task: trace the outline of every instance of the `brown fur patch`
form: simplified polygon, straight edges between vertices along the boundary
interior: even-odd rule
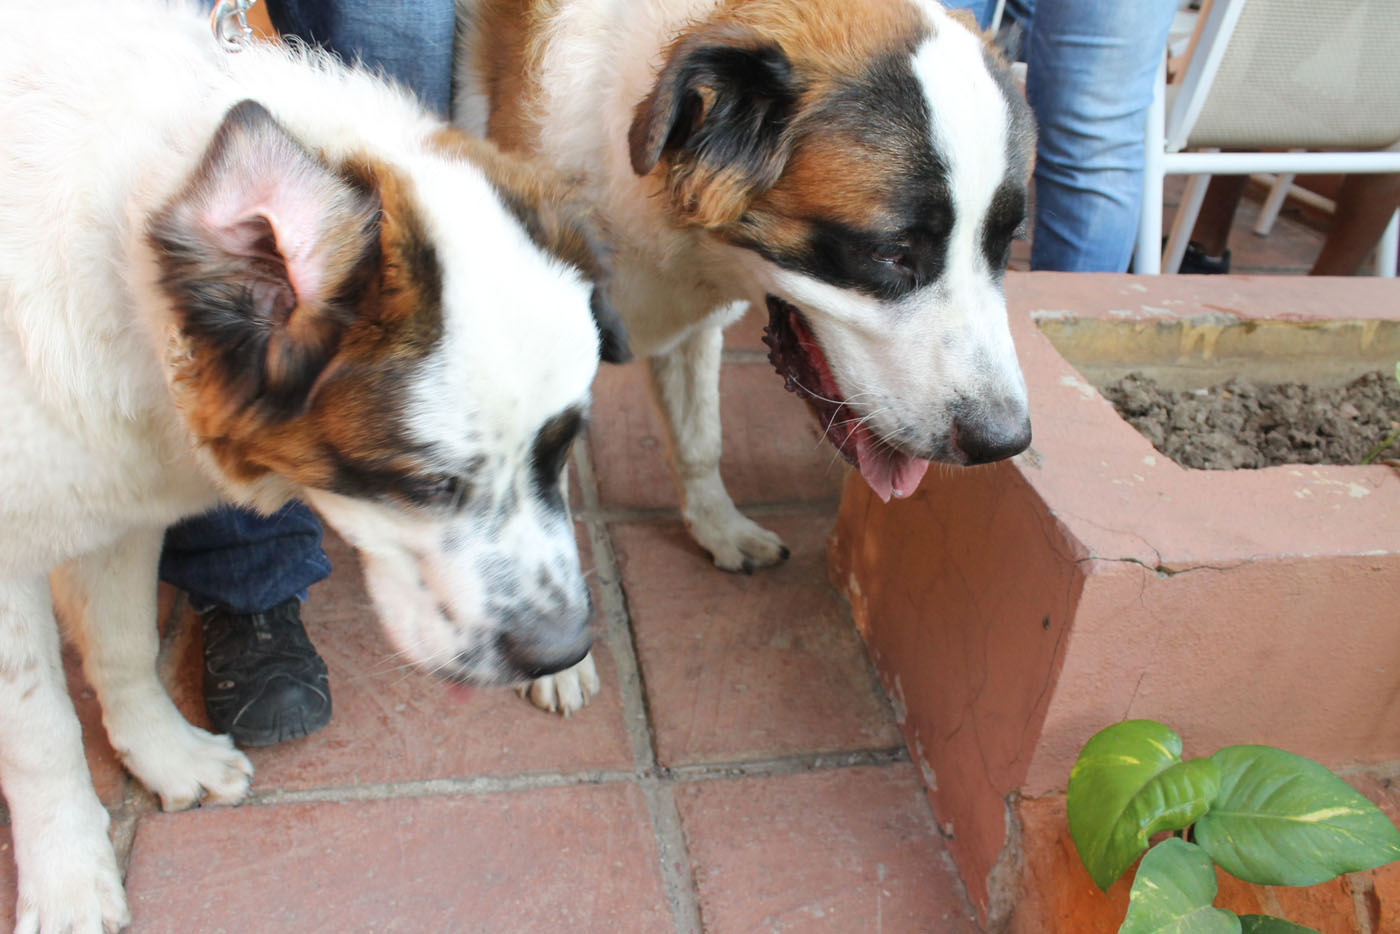
[[[788,55],[808,97],[824,94],[833,79],[862,73],[873,60],[898,52],[911,52],[922,38],[928,35],[931,28],[917,8],[907,0],[803,0],[731,0],[711,21],[737,24],[779,44]]]
[[[325,284],[325,294],[343,305],[349,319],[340,332],[335,354],[315,378],[298,413],[286,418],[256,403],[235,403],[227,382],[238,377],[207,365],[210,356],[197,348],[179,375],[187,421],[230,478],[249,483],[271,470],[305,486],[333,490],[345,485],[347,475],[411,472],[416,466],[400,427],[404,388],[413,368],[441,337],[440,274],[432,246],[417,219],[407,181],[390,168],[364,159],[343,167],[347,174],[374,188],[381,205],[376,248],[370,251],[364,264]]]
[[[864,230],[897,226],[899,220],[884,210],[892,191],[897,190],[902,166],[896,162],[875,160],[842,133],[833,132],[808,136],[794,151],[776,185],[749,203],[741,224],[720,234],[741,232],[740,239],[765,243],[777,252],[797,252],[805,246],[812,232],[809,221],[816,218]]]
[[[531,116],[538,89],[534,64],[538,55],[543,26],[560,6],[560,0],[478,0],[467,28],[472,30],[471,65],[491,103],[488,131],[490,138],[507,151],[532,152],[537,150],[536,128]]]
[[[892,191],[897,190],[905,166],[900,161],[873,158],[857,139],[851,139],[841,132],[809,135],[794,153],[782,178],[764,199],[763,212],[789,217],[819,217],[861,228],[886,226],[896,223],[894,216],[884,217],[881,213]]]
[[[736,223],[776,184],[795,190],[804,184],[843,193],[835,212],[842,217],[876,202],[865,196],[881,192],[880,178],[838,146],[817,146],[823,157],[805,159],[805,182],[792,183],[794,140],[804,122],[804,115],[866,75],[874,62],[911,53],[931,28],[917,8],[904,0],[813,0],[799,4],[786,0],[744,0],[727,4],[705,21],[684,31],[665,52],[664,65],[650,94],[637,108],[629,140],[634,170],[646,174],[660,161],[663,182],[678,222],[715,229]],[[698,138],[706,121],[725,106],[715,98],[750,95],[754,112],[733,121],[740,134],[724,147],[727,158],[710,158],[701,150],[681,146],[671,153],[673,126]],[[783,126],[787,128],[774,137],[744,136],[743,126]],[[750,56],[748,65],[725,66],[721,57],[725,48]],[[712,61],[717,72],[706,72]]]
[[[729,0],[704,21],[686,28],[661,57],[668,64],[703,40],[742,45],[775,44],[790,61],[802,95],[799,108],[820,99],[838,80],[861,73],[874,58],[913,49],[930,28],[917,8],[906,0]],[[480,0],[469,28],[473,31],[472,65],[490,102],[489,136],[505,150],[536,151],[535,118],[538,58],[545,27],[565,0]],[[755,196],[764,192],[782,172],[785,152],[774,152],[769,172],[757,164],[745,167],[691,161],[682,165],[664,159],[661,170],[679,222],[712,228],[737,221]],[[633,140],[634,162],[648,172],[658,159],[637,158],[638,149],[659,151],[663,139]],[[643,126],[643,132],[665,133],[654,121]],[[659,85],[640,107],[654,107]],[[707,88],[693,89],[703,99]]]

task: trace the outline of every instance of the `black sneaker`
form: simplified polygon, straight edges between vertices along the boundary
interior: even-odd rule
[[[1221,257],[1212,257],[1207,255],[1195,241],[1189,241],[1178,271],[1181,274],[1220,275],[1230,273],[1231,251],[1226,249]]]
[[[231,735],[237,745],[251,747],[272,745],[305,736],[324,727],[332,717],[327,667],[313,646],[301,622],[299,600],[293,597],[270,610],[252,614],[238,614],[218,606],[200,615],[203,623],[204,689],[205,707],[215,731]]]

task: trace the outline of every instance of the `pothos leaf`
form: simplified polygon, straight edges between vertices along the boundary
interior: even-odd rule
[[[1070,776],[1067,794],[1067,812],[1071,834],[1084,865],[1097,885],[1106,891],[1147,846],[1150,836],[1158,831],[1181,829],[1198,819],[1214,801],[1219,785],[1218,765],[1206,758],[1180,762],[1181,741],[1169,728],[1153,721],[1126,721],[1102,730],[1085,744]]]
[[[1208,856],[1197,846],[1174,837],[1155,845],[1142,860],[1131,890],[1128,912],[1118,934],[1240,934],[1241,922],[1232,912],[1211,906],[1217,891],[1215,870]]]
[[[1212,809],[1195,824],[1194,839],[1221,868],[1248,882],[1272,885],[1311,885],[1345,873],[1373,868],[1400,858],[1400,833],[1383,812],[1326,768],[1301,756],[1266,746],[1233,746],[1221,749],[1211,757],[1220,766],[1220,793]]]

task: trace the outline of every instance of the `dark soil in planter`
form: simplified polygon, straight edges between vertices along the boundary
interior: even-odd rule
[[[1400,417],[1400,388],[1394,375],[1373,371],[1344,386],[1320,388],[1298,383],[1259,385],[1239,378],[1204,390],[1172,391],[1139,374],[1131,374],[1101,389],[1123,418],[1150,440],[1156,449],[1183,466],[1204,469],[1254,468],[1287,464],[1358,464],[1377,444],[1390,435]],[[1381,457],[1400,457],[1400,445],[1392,445]]]

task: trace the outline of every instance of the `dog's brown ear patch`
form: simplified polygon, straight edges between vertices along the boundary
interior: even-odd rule
[[[649,95],[636,105],[628,136],[631,164],[637,175],[649,175],[660,163],[665,169],[664,181],[675,212],[682,221],[710,228],[738,220],[751,200],[771,187],[781,175],[791,145],[785,130],[797,105],[798,93],[790,61],[781,46],[744,27],[722,23],[684,36],[670,48],[664,65]]]
[[[618,364],[633,358],[623,322],[607,296],[611,278],[611,246],[605,223],[579,192],[577,183],[541,162],[501,151],[493,144],[453,129],[441,131],[434,140],[439,148],[457,158],[466,159],[481,169],[508,209],[540,248],[579,270],[594,286],[590,305],[599,333],[600,359]]]
[[[250,99],[234,106],[225,117],[195,171],[182,190],[151,219],[147,233],[160,265],[160,284],[173,303],[184,342],[196,358],[200,380],[219,386],[207,395],[232,411],[253,404],[267,417],[289,417],[303,408],[312,385],[335,353],[342,334],[356,313],[347,296],[359,293],[378,258],[379,195],[363,181],[334,171],[288,134],[265,108]]]

